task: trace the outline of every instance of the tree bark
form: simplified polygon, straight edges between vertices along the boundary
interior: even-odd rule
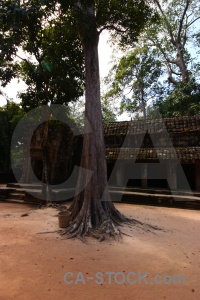
[[[83,147],[81,161],[81,167],[92,171],[92,177],[89,172],[86,176],[81,170],[79,173],[77,185],[77,193],[86,185],[87,179],[89,182],[82,192],[75,197],[70,208],[72,222],[66,232],[70,238],[79,235],[91,235],[101,239],[110,236],[120,235],[120,231],[117,227],[121,222],[130,221],[130,220],[117,211],[111,201],[108,190],[107,177],[107,170],[105,154],[105,149],[103,132],[102,119],[100,96],[100,88],[99,67],[98,50],[99,34],[97,30],[89,42],[82,42],[85,57],[86,79],[86,93],[85,116],[85,131],[83,143]]]
[[[186,64],[184,59],[183,52],[184,51],[183,47],[179,44],[177,46],[177,57],[176,62],[177,60],[177,66],[179,67],[181,74],[183,84],[184,83],[188,83],[189,81],[189,76]]]
[[[42,178],[42,197],[43,201],[42,202],[47,205],[51,202],[52,199],[51,194],[51,189],[49,184],[50,170],[50,163],[48,145],[48,139],[49,125],[49,121],[50,109],[47,104],[45,107],[46,122],[45,120],[43,135],[42,144],[42,159],[43,163]]]
[[[144,90],[142,85],[141,90],[141,102],[142,108],[143,118],[146,119],[146,104],[144,98]]]

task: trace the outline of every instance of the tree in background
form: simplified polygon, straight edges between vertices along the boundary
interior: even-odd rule
[[[139,45],[136,48],[120,59],[119,63],[113,66],[109,74],[106,79],[107,84],[110,86],[110,90],[105,94],[105,98],[114,101],[117,99],[120,99],[120,114],[126,112],[132,116],[137,112],[142,112],[143,118],[146,118],[146,112],[147,102],[156,98],[157,96],[162,97],[162,90],[161,85],[158,80],[162,73],[161,63],[156,56],[153,50],[145,46]]]
[[[117,115],[115,110],[114,107],[113,107],[111,102],[107,99],[106,100],[103,96],[102,101],[102,119],[103,123],[106,123],[113,122],[117,121]]]
[[[148,114],[149,117],[157,116],[157,112],[159,111],[159,115],[163,117],[174,117],[178,116],[189,115],[200,114],[200,84],[196,82],[194,78],[193,78],[186,84],[181,83],[173,89],[169,95],[163,100],[156,100],[151,108],[149,109]]]
[[[17,104],[13,102],[2,92],[0,94],[2,94],[7,100],[7,104],[1,107],[0,108],[0,134],[1,138],[0,143],[0,170],[2,171],[11,170],[10,149],[12,137],[14,131],[16,126],[20,119],[24,116],[25,112],[24,111],[19,104]],[[16,158],[16,168],[19,164],[19,162]],[[16,149],[15,153],[16,157],[17,158],[17,154],[18,150]],[[23,142],[22,140],[19,142]]]
[[[128,113],[132,117],[140,117],[138,111],[143,111],[143,117],[158,116],[158,109],[161,110],[159,114],[167,116],[198,113],[199,97],[199,91],[198,87],[199,77],[199,63],[195,53],[190,54],[189,46],[196,41],[196,48],[199,47],[199,34],[194,26],[199,23],[200,14],[198,1],[194,0],[189,1],[185,0],[174,1],[166,0],[153,0],[154,6],[159,16],[156,22],[150,22],[146,25],[139,38],[139,43],[132,45],[133,50],[127,52],[127,54],[121,58],[120,62],[114,65],[107,78],[108,91],[104,96],[112,100],[121,99],[120,114],[124,112]],[[168,84],[163,78],[167,72]],[[129,40],[127,44],[131,47]],[[156,106],[152,105],[153,102]]]
[[[85,101],[83,97],[81,97],[75,102],[73,102],[69,103],[69,106],[68,115],[75,123],[81,127],[85,126],[84,125],[85,104]],[[102,114],[102,119],[103,123],[113,122],[116,121],[117,116],[114,108],[112,105],[111,101],[103,97],[101,98]]]
[[[160,60],[164,63],[168,76],[168,81],[176,86],[180,82],[187,84],[190,79],[189,66],[191,62],[191,57],[188,51],[188,45],[192,40],[196,29],[195,26],[196,22],[200,19],[199,2],[198,0],[152,0],[159,15],[159,24],[152,24],[146,28],[142,36],[143,40],[157,50],[158,55],[160,56]]]

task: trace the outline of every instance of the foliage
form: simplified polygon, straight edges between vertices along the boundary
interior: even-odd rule
[[[14,1],[6,1],[0,9],[1,22],[0,23],[1,60],[0,71],[0,78],[3,87],[10,82],[12,78],[19,77],[26,83],[27,87],[26,91],[20,94],[23,107],[27,110],[49,102],[60,104],[66,104],[71,101],[77,100],[83,93],[84,85],[83,86],[84,69],[83,56],[81,46],[77,35],[73,28],[70,16],[65,17],[61,13],[58,7],[53,2],[41,1],[21,1],[17,3]],[[22,49],[24,53],[20,54]]]
[[[198,93],[193,83],[195,78],[197,85],[199,74],[199,62],[190,54],[188,44],[196,40],[196,46],[199,47],[199,34],[194,26],[200,17],[198,1],[194,0],[181,0],[177,1],[165,0],[153,0],[154,6],[159,16],[155,22],[148,22],[140,36],[138,44],[128,43],[133,49],[121,58],[120,62],[114,65],[109,74],[106,80],[108,87],[108,91],[105,95],[105,97],[114,101],[119,98],[121,102],[119,114],[126,112],[132,117],[140,117],[140,112],[143,111],[143,116],[148,115],[152,115],[157,116],[160,108],[162,114],[171,115],[183,114],[186,106],[188,110],[184,113],[198,113]],[[168,79],[168,83],[172,83],[172,85],[167,84],[163,77],[167,73]],[[156,107],[146,104],[152,102],[156,103]]]
[[[115,110],[112,104],[108,99],[104,98],[102,100],[102,117],[103,123],[107,123],[116,121],[116,117],[117,118]]]
[[[110,31],[113,36],[118,36],[121,44],[130,42],[137,41],[138,35],[142,30],[144,26],[148,21],[150,19],[155,20],[156,17],[148,2],[149,1],[137,0],[125,0],[121,1],[115,0],[94,0],[84,1],[86,0],[73,1],[59,0],[58,2],[60,3],[64,13],[69,13],[74,16],[76,26],[81,38],[83,42],[88,42],[95,33],[95,29],[100,33],[106,29]]]
[[[152,108],[149,112],[149,116],[156,115],[156,112],[159,111],[159,114],[163,117],[172,117],[185,115],[189,115],[200,114],[200,84],[197,83],[193,77],[187,84],[180,83],[168,96],[164,101],[160,101],[160,100],[154,102],[154,106]]]
[[[153,50],[145,46],[139,45],[135,49],[125,56],[121,58],[119,63],[113,66],[107,78],[106,77],[106,82],[110,85],[110,89],[105,95],[106,98],[117,99],[115,98],[121,99],[120,114],[126,112],[132,116],[135,112],[142,111],[143,113],[143,117],[146,117],[146,106],[148,101],[155,99],[158,95],[161,96],[162,92],[162,87],[158,80],[162,73],[161,64],[155,54]]]
[[[8,100],[7,101],[7,105],[0,107],[0,134],[1,138],[0,143],[0,170],[3,170],[10,169],[10,148],[12,136],[15,128],[20,119],[24,116],[25,112],[24,111],[19,104],[17,104]]]
[[[79,127],[83,127],[84,125],[84,116],[85,102],[83,97],[81,97],[75,102],[73,102],[69,103],[68,110],[68,114],[69,118],[75,122]]]
[[[200,19],[199,2],[198,0],[152,0],[159,15],[159,24],[152,24],[146,28],[141,38],[142,38],[145,43],[152,46],[157,52],[160,57],[160,61],[165,65],[168,76],[169,83],[178,84],[181,80],[184,84],[188,82],[190,78],[188,70],[191,62],[191,55],[189,54],[188,47],[189,43],[194,39],[195,29],[195,23]]]

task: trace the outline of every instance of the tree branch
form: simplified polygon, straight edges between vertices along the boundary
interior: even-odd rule
[[[26,59],[21,57],[17,54],[14,55],[23,61],[26,62],[27,65],[31,67],[32,67],[31,63]]]
[[[105,25],[107,26],[103,26],[99,31],[99,34],[103,31],[107,29],[110,29],[115,30],[120,33],[124,33],[128,30],[124,30],[120,29],[117,27],[113,25]]]
[[[177,42],[180,43],[181,32],[183,27],[183,22],[187,11],[189,6],[189,0],[186,0],[186,2],[184,10],[181,18],[180,21],[178,32],[177,38]]]
[[[163,11],[161,6],[158,0],[153,0],[156,5],[157,5],[159,10],[160,10],[160,12],[164,19],[167,29],[171,39],[173,45],[176,45],[176,43],[173,33],[171,29],[171,27],[165,14],[164,15],[164,11]]]
[[[168,82],[170,83],[174,83],[172,84],[176,85],[179,83],[173,78],[172,74],[173,72],[170,66],[171,65],[165,64],[167,70],[168,76]]]
[[[133,86],[132,86],[129,91],[125,94],[123,95],[126,96],[131,93],[132,89],[133,91]]]
[[[199,19],[200,19],[200,16],[190,22],[187,27],[191,26],[191,25]]]
[[[165,52],[161,47],[158,42],[156,44],[154,40],[149,37],[148,37],[151,42],[152,42],[154,46],[159,48],[160,52],[161,52],[168,63],[176,64],[177,66],[177,61],[176,60],[172,60],[167,56]]]
[[[172,73],[178,76],[181,76],[182,74],[174,71],[174,70],[171,69],[171,73]]]

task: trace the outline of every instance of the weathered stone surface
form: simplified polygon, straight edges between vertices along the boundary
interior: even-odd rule
[[[153,162],[159,162],[160,159],[167,163],[171,160],[178,160],[182,165],[190,164],[194,166],[200,162],[200,115],[172,118],[149,120],[137,120],[128,122],[115,122],[103,125],[106,148],[106,158],[108,163],[114,164],[116,160],[126,161]],[[51,121],[49,124],[48,149],[50,160],[50,183],[53,184],[63,182],[68,178],[74,166],[79,164],[80,160],[82,145],[83,135],[74,136],[72,130],[66,125]],[[42,148],[43,133],[45,124],[41,124],[35,131],[32,139],[30,148],[31,164],[36,176],[41,179],[43,153]],[[30,167],[26,162],[22,178],[22,182],[32,182],[28,175]],[[195,187],[199,189],[199,180],[196,179]],[[28,150],[25,146],[25,157],[28,157]],[[186,178],[193,178],[193,174],[188,174]],[[195,178],[200,178],[196,175],[195,174]],[[122,175],[118,174],[118,177]]]

